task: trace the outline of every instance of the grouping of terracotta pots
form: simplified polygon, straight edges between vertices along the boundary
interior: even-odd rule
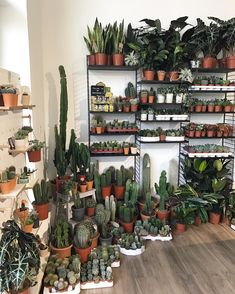
[[[223,58],[219,60],[218,61],[215,57],[209,56],[207,56],[201,60],[201,64],[203,68],[214,69],[212,68],[217,68],[219,66],[223,68],[234,69],[235,67],[235,56],[230,56]]]
[[[143,70],[143,76],[144,80],[148,80],[150,81],[155,79],[156,76],[156,80],[160,81],[164,81],[166,77],[171,81],[177,81],[179,78],[179,72],[177,71],[171,71],[167,73],[166,72],[162,70],[158,70],[155,76],[155,71],[153,70],[145,70],[147,69]]]
[[[96,53],[94,54],[88,55],[88,65],[98,65],[103,66],[110,65],[119,66],[123,66],[124,64],[124,54],[116,53],[111,56],[104,53]]]

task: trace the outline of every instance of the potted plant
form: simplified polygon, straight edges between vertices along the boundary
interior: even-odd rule
[[[207,111],[210,112],[214,112],[214,101],[208,101],[207,104]]]
[[[147,119],[147,111],[143,109],[141,109],[141,119],[142,121],[146,121]]]
[[[111,194],[111,174],[110,170],[108,170],[104,173],[102,173],[101,178],[101,190],[102,198],[105,199],[105,197],[110,196]]]
[[[198,124],[196,127],[194,136],[197,138],[200,138],[202,135],[202,130],[204,129],[204,125],[202,124]]]
[[[195,212],[196,208],[193,204],[188,201],[180,201],[182,202],[175,207],[174,206],[174,210],[176,218],[176,232],[179,233],[184,233],[186,230],[188,225],[190,225],[194,223],[195,216]]]
[[[117,199],[119,200],[124,198],[125,184],[125,174],[122,173],[122,169],[117,169],[116,172],[115,179],[114,194],[116,198]]]
[[[197,112],[202,112],[202,108],[203,102],[200,100],[196,101],[195,101],[194,105],[195,105],[194,111]]]
[[[150,108],[148,108],[148,121],[153,121],[154,119],[154,109]]]
[[[139,99],[137,98],[132,98],[134,99],[130,99],[131,108],[131,112],[137,112],[138,108]]]
[[[123,146],[123,151],[124,155],[128,155],[130,150],[130,148],[129,143],[125,142]]]
[[[136,143],[132,143],[130,146],[130,150],[132,155],[138,154],[137,153],[137,147]]]
[[[120,222],[123,227],[125,232],[128,233],[132,233],[133,231],[135,209],[132,204],[132,203],[125,203],[119,207],[119,218]]]
[[[158,101],[156,102],[161,103],[165,103],[166,88],[158,88],[157,93],[158,93],[157,96]]]
[[[122,66],[124,63],[124,58],[123,49],[125,37],[124,30],[124,20],[122,20],[118,27],[117,22],[115,22],[112,28],[113,47],[114,52],[112,58],[114,67],[115,66]]]
[[[91,198],[88,198],[86,201],[86,215],[90,217],[94,216],[95,214],[96,203],[95,199]]]
[[[145,201],[143,210],[140,213],[142,221],[145,221],[149,219],[153,216],[155,215],[154,206],[154,202],[152,200],[151,193],[149,192],[147,192],[145,196]]]
[[[206,125],[206,133],[207,137],[214,137],[215,135],[216,126],[214,125]]]
[[[159,128],[158,131],[159,129],[159,135],[160,141],[165,141],[166,139],[166,133],[163,129]]]
[[[158,70],[157,73],[157,77],[159,81],[164,81],[165,80],[166,72],[163,70]]]
[[[26,219],[23,220],[25,221],[21,221],[21,225],[22,229],[25,233],[31,233],[33,229],[34,221],[33,216],[32,218],[32,213],[30,212]]]
[[[81,222],[75,225],[74,231],[78,230],[77,229],[76,227],[79,227],[81,225],[85,225],[85,226],[89,231],[90,232],[91,246],[92,249],[98,247],[98,240],[100,236],[99,231],[98,233],[98,228],[94,218],[89,217],[87,218],[86,218]],[[90,199],[92,199],[91,197]]]
[[[38,140],[34,140],[30,142],[34,145],[33,146],[29,151],[27,151],[29,162],[39,162],[41,159],[41,149],[44,147],[45,143],[46,142],[41,142]]]
[[[83,37],[86,44],[87,48],[89,52],[88,59],[88,65],[95,65],[95,56],[94,39],[94,31],[88,27],[87,26],[88,34],[87,32],[87,37]]]
[[[230,100],[224,99],[223,104],[223,108],[224,112],[233,112],[233,106]]]
[[[223,106],[223,101],[221,100],[215,99],[214,104],[214,112],[222,112]]]
[[[125,100],[123,104],[123,112],[130,112],[130,108],[131,104],[129,100]]]
[[[74,247],[77,254],[79,254],[81,262],[82,263],[84,263],[88,261],[88,257],[91,251],[91,243],[90,232],[88,228],[83,224],[79,224],[81,225],[76,226],[76,229],[74,233]]]
[[[155,189],[157,194],[160,198],[159,210],[157,210],[157,215],[160,220],[165,220],[169,218],[169,211],[166,207],[166,203],[168,199],[169,196],[168,189],[170,187],[168,183],[167,184],[166,172],[164,169],[161,173],[159,180],[159,184],[155,183]]]
[[[81,181],[80,180],[79,188],[81,193],[83,193],[87,191],[87,184],[85,180]]]
[[[146,104],[148,100],[148,91],[146,90],[141,90],[140,93],[140,100],[141,104]]]
[[[70,228],[68,222],[61,216],[57,218],[57,221],[52,232],[53,232],[51,238],[50,248],[53,254],[57,254],[58,256],[62,258],[71,256],[71,247],[72,249],[71,235]]]
[[[14,107],[18,105],[18,96],[17,89],[13,87],[9,86],[5,86],[7,87],[1,87],[0,90],[1,95],[2,93],[3,98],[3,102],[5,107]]]
[[[154,102],[155,96],[155,92],[151,86],[148,96],[148,103],[153,104]]]
[[[75,221],[79,222],[84,219],[85,212],[85,208],[83,204],[83,202],[80,198],[79,193],[72,193],[73,204],[71,208],[72,210],[72,219]]]
[[[164,102],[169,103],[173,103],[174,89],[173,87],[170,87],[166,88],[166,101]]]
[[[224,208],[225,202],[224,196],[220,194],[217,194],[221,191],[221,187],[225,185],[226,181],[214,179],[213,184],[213,194],[205,194],[203,197],[203,199],[208,201],[210,204],[209,208],[210,212],[209,213],[209,217],[210,223],[215,224],[219,224],[223,208]],[[218,189],[216,188],[219,187]]]
[[[16,134],[15,132],[14,138],[15,142],[14,140],[15,148],[16,150],[20,150],[23,149],[28,146],[28,132],[23,130],[18,130]]]
[[[1,251],[0,262],[0,266],[2,269],[2,281],[0,287],[0,292],[3,293],[7,292],[11,293],[15,293],[28,294],[30,287],[36,284],[37,275],[39,271],[40,267],[40,256],[36,237],[32,234],[28,234],[23,232],[17,224],[12,220],[7,220],[3,225],[1,238],[0,243],[0,247],[5,249]],[[29,262],[29,260],[33,260],[33,262]]]
[[[33,205],[38,214],[39,218],[40,221],[44,220],[48,218],[49,202],[49,185],[45,180],[41,180],[41,181],[40,185],[38,182],[33,188],[33,192],[35,201],[34,200]]]
[[[16,185],[16,171],[14,166],[10,166],[10,167],[3,171],[0,176],[0,190],[2,194],[8,194],[15,189]]]
[[[170,130],[166,130],[166,141],[184,141],[184,134],[182,130],[178,129],[168,129]]]
[[[113,236],[110,231],[108,225],[109,222],[111,217],[111,212],[109,209],[105,209],[103,205],[101,204],[98,206],[97,204],[95,219],[95,221],[97,224],[100,235],[99,240],[100,240],[100,244],[106,246],[111,245],[112,243]]]

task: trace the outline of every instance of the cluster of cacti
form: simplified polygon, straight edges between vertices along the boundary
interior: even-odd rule
[[[162,211],[165,210],[165,205],[169,195],[168,192],[168,186],[167,182],[166,171],[163,170],[161,173],[159,180],[159,184],[158,186],[156,182],[155,184],[155,188],[156,192],[160,197],[159,211],[160,210]]]
[[[147,192],[150,192],[151,187],[150,182],[150,158],[148,154],[146,153],[143,158],[142,176],[142,195],[144,199],[145,197]]]
[[[144,236],[151,235],[156,236],[159,234],[162,236],[167,236],[170,232],[170,226],[166,225],[160,220],[155,217],[151,217],[150,219],[146,220],[143,222],[140,220],[137,221],[135,225],[134,231],[139,235]]]
[[[127,249],[127,250],[131,249],[132,250],[140,249],[144,244],[142,237],[138,235],[135,233],[130,234],[124,233],[118,241],[118,245],[123,248]]]
[[[107,266],[105,261],[102,259],[94,259],[87,262],[87,263],[82,265],[81,270],[81,281],[82,283],[91,282],[99,283],[101,281],[107,281],[105,280],[111,281],[113,278],[112,274],[112,270],[111,266]]]
[[[41,184],[37,183],[33,188],[33,191],[35,200],[35,204],[39,205],[40,204],[48,203],[49,201],[49,182],[48,184],[45,180],[41,180]]]
[[[129,98],[135,98],[136,96],[136,89],[132,83],[130,82],[129,82],[126,89],[125,90],[125,96]]]
[[[14,179],[16,176],[16,168],[13,166],[9,166],[11,167],[7,168],[3,171],[2,172],[0,175],[0,182],[4,183],[9,181],[10,180]]]
[[[110,211],[111,213],[111,218],[110,216],[111,221],[113,221],[114,223],[116,216],[116,203],[113,195],[109,196],[111,197],[106,197],[105,200],[105,209]]]
[[[77,248],[83,248],[81,249],[87,248],[89,247],[91,243],[91,239],[90,232],[89,228],[83,224],[79,225],[74,233],[74,243]]]
[[[68,222],[62,219],[59,219],[55,225],[54,231],[53,234],[53,245],[57,248],[63,248],[67,247],[71,244],[70,240],[69,231],[69,226]]]
[[[86,201],[86,207],[91,208],[92,208],[96,207],[96,203],[97,204],[95,200],[96,199],[91,198],[87,198]]]
[[[127,169],[122,165],[120,169],[120,170],[122,174],[122,181],[123,185],[125,185],[127,180],[130,179],[132,182],[134,175],[134,169],[135,168],[131,167]]]
[[[80,225],[84,225],[89,231],[90,233],[90,237],[91,239],[95,237],[97,234],[97,226],[95,222],[92,218],[88,218],[84,219],[80,224],[75,225],[74,232],[76,232],[77,228],[78,230]]]
[[[152,202],[152,197],[150,192],[147,192],[145,197],[145,201],[144,205],[143,214],[150,216],[153,214],[154,204],[153,200]]]
[[[130,223],[133,222],[135,214],[135,208],[130,202],[128,205],[124,204],[119,207],[119,218],[122,222],[126,223]]]
[[[120,259],[120,248],[116,245],[110,245],[108,246],[100,246],[96,248],[92,249],[92,250],[89,256],[89,260],[98,259],[103,259],[107,265],[111,266],[111,264],[115,261],[121,260]]]
[[[78,255],[73,255],[69,258],[60,258],[56,255],[52,255],[49,259],[45,270],[46,275],[44,279],[44,286],[49,287],[54,287],[56,291],[57,290],[60,291],[65,289],[70,285],[74,286],[75,284],[79,282],[80,276],[80,260]]]
[[[137,182],[133,181],[132,183],[130,179],[129,178],[126,182],[124,198],[125,205],[126,204],[127,206],[130,202],[134,207],[136,205],[138,196],[138,186]]]
[[[101,178],[101,187],[106,187],[111,186],[111,171],[109,169],[104,173],[102,173]]]

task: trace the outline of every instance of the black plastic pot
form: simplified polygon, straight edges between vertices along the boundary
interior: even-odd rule
[[[112,241],[113,237],[110,233],[107,238],[104,238],[100,236],[99,238],[100,242],[100,245],[105,246],[112,245]]]
[[[84,218],[85,212],[85,208],[75,208],[75,206],[72,206],[72,219],[76,221],[82,221]]]

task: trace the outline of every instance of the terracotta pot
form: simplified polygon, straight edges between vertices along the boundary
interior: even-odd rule
[[[200,130],[196,130],[195,133],[195,137],[197,137],[197,138],[201,137],[201,131]]]
[[[163,81],[165,79],[166,73],[165,71],[157,71],[157,77],[159,81]]]
[[[124,155],[128,155],[129,153],[129,147],[124,147],[123,150],[124,151]]]
[[[23,226],[22,229],[25,233],[31,233],[33,229],[33,222],[32,224],[28,224]]]
[[[28,156],[29,162],[37,162],[41,161],[41,148],[40,150],[30,151],[27,152]]]
[[[209,219],[211,224],[219,224],[220,220],[220,214],[218,213],[210,212],[209,215]]]
[[[201,133],[201,137],[205,137],[206,135],[206,130],[202,130]]]
[[[6,194],[10,193],[13,189],[12,188],[12,183],[9,181],[5,183],[0,183],[0,189],[2,194]]]
[[[101,126],[97,126],[96,128],[96,132],[97,134],[101,134],[102,132],[102,127]]]
[[[133,221],[130,223],[125,223],[121,221],[120,220],[120,224],[121,224],[123,228],[126,233],[132,233],[133,231],[134,225],[134,221]]]
[[[102,198],[105,199],[105,197],[109,196],[108,197],[111,195],[111,186],[107,186],[105,187],[101,187],[101,190]]]
[[[231,69],[235,68],[235,56],[228,56],[226,59],[226,64],[227,68]]]
[[[9,180],[11,187],[12,190],[14,190],[16,186],[17,182],[17,177],[16,177],[13,179]]]
[[[21,222],[24,222],[27,218],[29,214],[29,212],[28,207],[26,210],[20,211],[20,210],[18,207],[14,212],[15,216],[19,218]]]
[[[87,190],[89,191],[93,189],[93,180],[85,182],[87,183]]]
[[[25,289],[20,290],[16,293],[19,294],[29,294],[30,293],[30,289],[29,291],[30,288],[27,288]]]
[[[217,130],[216,134],[218,138],[219,137],[222,137],[223,136],[222,132]]]
[[[140,102],[143,104],[146,104],[147,102],[147,96],[144,96],[140,98]]]
[[[95,207],[87,207],[86,210],[86,215],[90,217],[95,215]]]
[[[207,130],[207,137],[214,137],[214,131],[212,130]]]
[[[226,217],[223,213],[222,218],[222,223],[223,223],[229,226],[231,225],[231,223],[228,217]]]
[[[75,245],[74,248],[77,254],[79,254],[81,263],[86,263],[88,260],[89,255],[92,249],[92,247],[90,246],[86,248],[77,248]]]
[[[141,218],[141,219],[143,222],[150,219],[152,217],[148,215],[146,215],[141,212],[140,214]]]
[[[205,68],[216,68],[218,64],[217,59],[213,57],[208,56],[208,57],[203,58],[202,61],[202,67]]]
[[[160,141],[165,141],[166,139],[166,134],[160,134],[159,138],[160,136]]]
[[[122,54],[113,54],[112,58],[113,62],[113,65],[116,66],[122,66],[124,63],[124,55]]]
[[[208,105],[207,107],[207,111],[210,112],[214,112],[214,105]]]
[[[87,184],[80,184],[79,186],[80,192],[82,192],[83,193],[87,191]]]
[[[95,64],[98,65],[107,65],[107,54],[101,53],[96,53],[95,56]]]
[[[116,186],[115,184],[114,188],[114,192],[115,198],[119,200],[124,198],[124,194],[125,188],[124,186]]]
[[[98,245],[98,240],[100,235],[98,231],[97,234],[92,240],[91,246],[91,250],[92,249],[96,248]]]
[[[194,137],[195,131],[193,130],[189,130],[188,138],[189,137],[191,138]]]
[[[215,105],[214,110],[216,112],[222,112],[222,106],[220,105]]]
[[[233,108],[232,110],[233,107],[231,105],[228,105],[224,106],[224,112],[233,112]]]
[[[138,108],[138,104],[131,104],[131,112],[137,112]]]
[[[148,103],[153,104],[154,102],[154,96],[152,95],[153,96],[149,96],[148,99]]]
[[[130,107],[128,106],[123,106],[123,112],[130,112]]]
[[[186,225],[184,224],[176,223],[176,232],[179,233],[184,233],[186,230]]]
[[[158,210],[157,213],[157,217],[161,220],[165,220],[169,219],[170,213],[170,211],[168,210],[162,210],[164,211]]]
[[[40,221],[44,220],[48,218],[49,204],[50,203],[46,203],[42,204],[35,204],[33,205],[38,214],[38,217]]]
[[[147,80],[154,80],[154,70],[144,70],[143,75],[144,73],[144,79]]]
[[[89,55],[88,56],[88,65],[95,65],[95,54],[91,54]]]
[[[195,112],[202,112],[202,105],[196,105],[195,108]]]
[[[202,105],[201,113],[202,112],[206,112],[207,108],[207,106],[206,105]]]
[[[196,216],[195,218],[194,225],[198,226],[202,223],[201,220],[200,216]]]
[[[70,257],[71,255],[71,250],[73,245],[72,244],[67,247],[63,248],[58,248],[54,247],[50,242],[50,247],[52,254],[56,254],[57,255],[61,258]]]
[[[18,94],[4,93],[2,94],[3,98],[4,106],[7,107],[14,107],[18,105]]]
[[[63,187],[64,182],[68,181],[70,178],[70,176],[63,176],[61,177],[57,177],[56,180],[56,192],[60,192],[59,193],[61,192],[62,185]]]
[[[179,73],[176,71],[171,71],[168,73],[170,81],[177,81],[179,78]]]

